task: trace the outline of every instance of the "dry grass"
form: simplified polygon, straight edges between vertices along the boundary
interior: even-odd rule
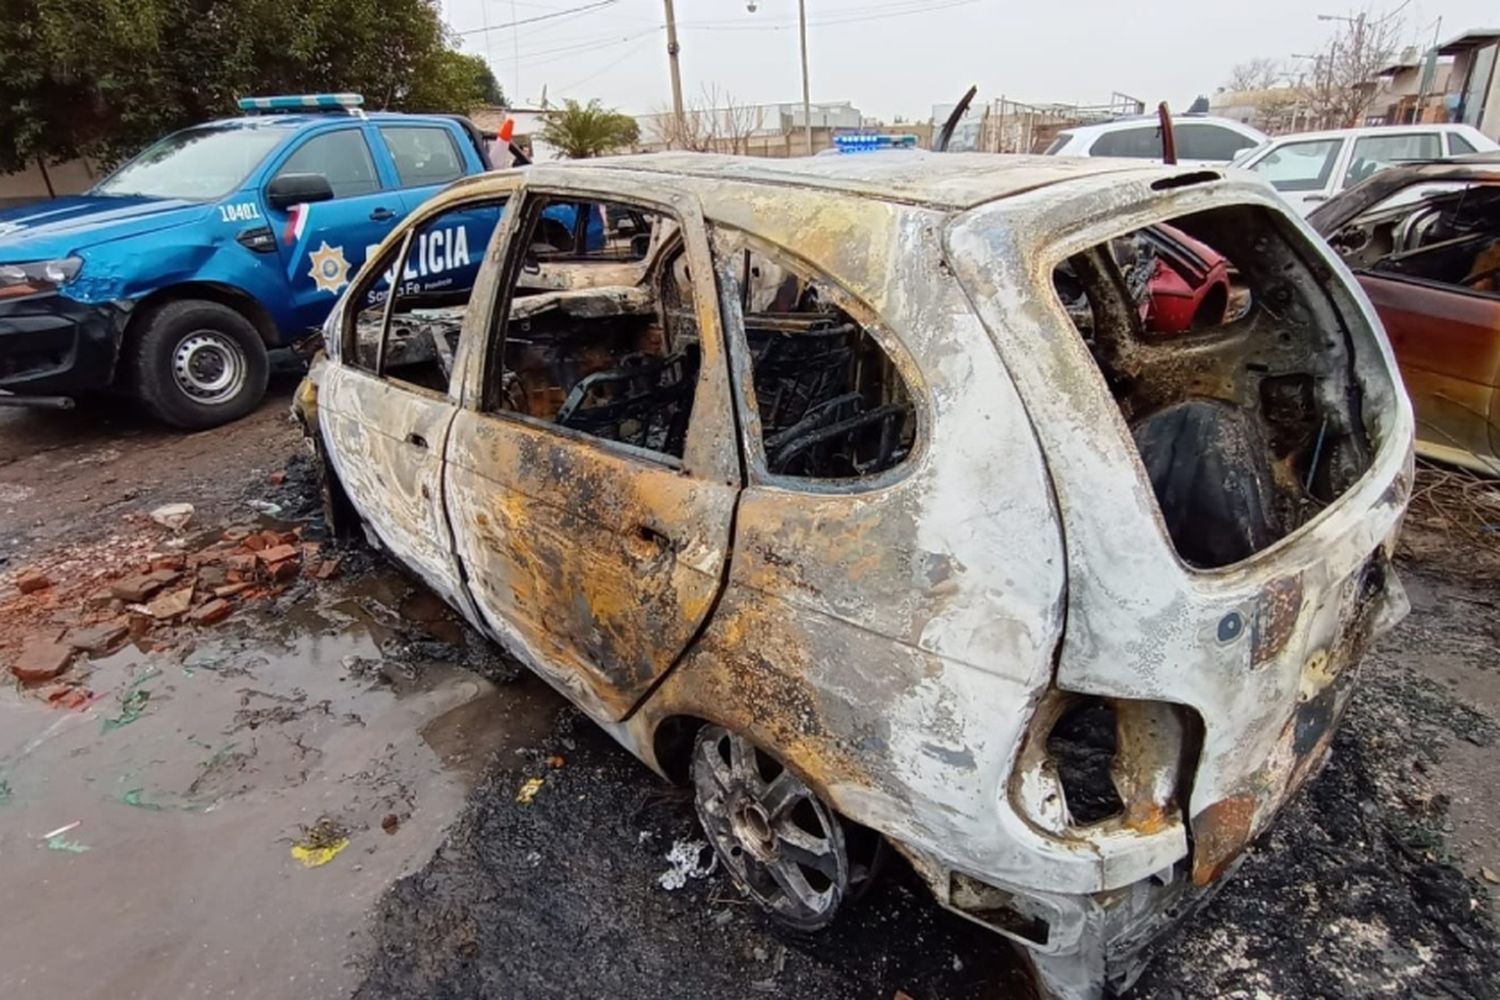
[[[1414,490],[1410,501],[1401,545],[1410,556],[1462,575],[1500,579],[1500,479],[1418,458]]]

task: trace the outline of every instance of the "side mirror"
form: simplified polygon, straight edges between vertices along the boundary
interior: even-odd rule
[[[303,173],[282,174],[272,180],[267,188],[266,196],[270,207],[283,211],[297,204],[330,200],[335,196],[328,180],[323,174]]]

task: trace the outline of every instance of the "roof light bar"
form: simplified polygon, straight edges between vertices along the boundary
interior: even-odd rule
[[[246,111],[279,111],[345,109],[359,109],[363,103],[362,95],[354,93],[333,93],[327,94],[286,95],[240,98],[237,103],[240,109]]]
[[[834,136],[835,147],[842,153],[854,153],[893,149],[917,149],[917,138],[914,134],[864,133],[849,133]]]

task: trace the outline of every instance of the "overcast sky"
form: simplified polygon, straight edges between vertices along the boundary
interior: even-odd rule
[[[1110,0],[807,0],[812,100],[853,102],[867,115],[926,120],[934,103],[952,102],[973,82],[984,100],[1005,96],[1028,102],[1104,103],[1117,90],[1152,104],[1165,98],[1177,110],[1223,83],[1231,64],[1257,56],[1284,57],[1320,49],[1337,25],[1317,21],[1316,14],[1391,11],[1400,1],[1364,9],[1311,0],[1146,0],[1134,4]],[[598,97],[607,105],[638,114],[670,104],[662,0],[441,0],[449,24],[459,33],[543,17],[526,24],[463,35],[464,49],[486,56],[512,102],[534,102],[546,86],[549,99]],[[800,101],[796,0],[757,0],[758,11],[749,13],[743,0],[676,0],[684,91],[691,102],[704,86],[717,85],[743,103]],[[1409,0],[1399,13],[1405,40],[1429,44],[1439,15],[1443,40],[1474,26],[1500,27],[1500,8],[1494,0]],[[549,17],[593,2],[595,9]]]

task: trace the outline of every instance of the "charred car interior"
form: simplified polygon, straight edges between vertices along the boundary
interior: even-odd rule
[[[1194,566],[1213,569],[1243,560],[1296,530],[1349,488],[1368,468],[1370,449],[1358,386],[1350,376],[1350,343],[1310,268],[1279,235],[1274,220],[1265,211],[1247,206],[1198,213],[1137,231],[1074,255],[1056,269],[1053,283],[1129,425],[1172,538],[1181,557]],[[1172,313],[1172,291],[1162,274],[1185,286],[1206,290],[1186,322]],[[1216,266],[1213,280],[1181,263],[1184,243]]]

